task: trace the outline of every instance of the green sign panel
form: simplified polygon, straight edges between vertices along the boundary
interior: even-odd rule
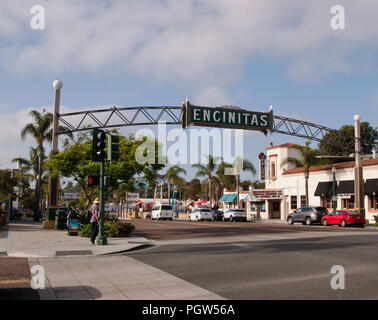
[[[264,113],[265,112],[259,112],[249,111],[237,108],[193,106],[187,100],[183,107],[183,128],[187,128],[191,124],[199,126],[210,126],[234,129],[255,130],[264,131],[268,130],[272,131],[273,121],[273,115],[272,111]]]

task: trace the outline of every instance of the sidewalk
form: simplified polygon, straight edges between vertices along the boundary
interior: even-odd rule
[[[133,236],[125,238],[108,238],[108,245],[100,246],[90,244],[90,239],[77,236],[67,236],[67,230],[42,229],[42,224],[34,221],[31,219],[26,218],[20,221],[8,223],[8,240],[2,239],[0,234],[0,251],[6,252],[8,256],[30,258],[49,258],[57,256],[85,256],[102,255],[129,251],[137,248],[141,246],[152,245],[152,243],[147,239],[140,237]]]
[[[0,300],[38,300],[40,299],[39,295],[37,291],[31,288],[31,277],[29,264],[28,259],[24,258],[17,258],[1,256],[0,259]]]

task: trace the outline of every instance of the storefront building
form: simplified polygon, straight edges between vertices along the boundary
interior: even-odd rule
[[[306,204],[305,193],[305,181],[303,168],[295,168],[293,164],[289,164],[281,165],[284,160],[289,157],[300,159],[298,150],[291,148],[292,144],[285,144],[267,149],[267,155],[266,194],[262,193],[256,193],[260,199],[265,199],[266,212],[260,216],[266,219],[277,219],[286,220],[289,213]],[[336,199],[337,209],[354,210],[354,171],[355,161],[349,162],[344,162],[310,167],[309,177],[308,181],[309,205],[327,207],[329,211],[332,211],[332,199]],[[364,205],[366,213],[366,217],[370,223],[375,223],[374,215],[378,215],[378,158],[372,158],[370,159],[362,160],[364,187]],[[250,189],[250,201],[252,201],[254,192],[258,189]],[[335,181],[332,170],[334,165]],[[275,196],[272,198],[265,198],[270,196]]]
[[[237,208],[237,194],[236,190],[232,191],[225,189],[224,188],[224,192],[222,196],[219,200],[220,206],[220,210],[224,211],[224,212],[229,209],[232,209]],[[248,196],[249,192],[247,191],[243,191],[240,187],[239,192],[239,200],[240,206],[239,204],[240,209],[244,209],[247,210],[248,202]]]

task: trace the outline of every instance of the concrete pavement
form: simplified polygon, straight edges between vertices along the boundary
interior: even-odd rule
[[[68,236],[66,230],[42,229],[42,225],[29,219],[22,219],[24,220],[8,223],[8,238],[0,240],[0,251],[5,250],[8,256],[31,258],[43,258],[59,256],[81,256],[102,255],[133,250],[139,247],[151,245],[150,241],[142,237],[133,236],[125,238],[108,238],[108,245],[102,246],[92,245],[89,239],[77,236]]]
[[[63,258],[41,259],[29,259],[30,266],[39,265],[44,267],[46,278],[46,288],[37,290],[42,300],[85,300],[96,299],[117,300],[121,299],[136,300],[175,300],[179,299],[188,300],[218,300],[224,298],[207,290],[172,275],[149,265],[127,256],[110,256],[78,257],[68,259]]]

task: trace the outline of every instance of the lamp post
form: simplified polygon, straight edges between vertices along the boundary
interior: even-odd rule
[[[333,181],[333,185],[332,198],[333,210],[336,211],[337,204],[336,197],[336,191],[335,193],[336,185],[336,169],[334,165],[332,167]]]
[[[53,177],[49,176],[48,195],[48,203],[46,215],[46,219],[43,223],[43,228],[49,229],[53,229],[55,224],[55,212],[58,208],[58,193],[59,177]],[[54,99],[53,125],[52,132],[52,146],[51,155],[58,153],[58,134],[57,136],[59,126],[58,119],[58,115],[60,112],[60,104],[61,90],[63,86],[63,82],[60,80],[56,80],[52,83],[55,90]]]
[[[355,155],[354,182],[354,191],[355,195],[354,206],[354,211],[361,214],[365,217],[364,200],[364,193],[363,176],[363,172],[361,162],[361,149],[360,126],[360,115],[357,113],[354,117],[355,131]]]

